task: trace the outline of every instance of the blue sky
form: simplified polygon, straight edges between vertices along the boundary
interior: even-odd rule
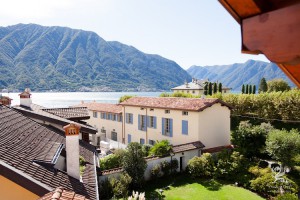
[[[230,64],[238,62],[244,62],[250,59],[269,61],[263,56],[241,54],[241,45],[240,26],[227,12],[217,0],[108,0],[25,0],[1,0],[0,15],[0,26],[6,26],[21,23],[34,23],[49,26],[63,26],[96,32],[100,36],[106,40],[111,41],[118,41],[133,46],[146,53],[154,54],[158,54],[166,58],[173,60],[185,69],[193,65],[201,65],[199,66]]]

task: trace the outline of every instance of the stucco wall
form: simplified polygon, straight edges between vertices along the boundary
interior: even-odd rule
[[[97,139],[97,137],[101,137],[102,134],[105,137],[101,132],[103,126],[106,131],[106,137],[110,139],[111,139],[111,132],[114,130],[117,134],[117,138],[118,142],[122,143],[122,122],[109,120],[105,119],[101,119],[101,112],[97,112],[97,118],[94,117],[93,114],[94,111],[89,110],[90,119],[86,120],[87,123],[94,127],[98,129],[98,131],[95,138],[96,141],[93,142],[94,145],[96,145]],[[103,139],[105,138],[100,138]]]
[[[1,195],[0,199],[7,200],[16,200],[20,199],[25,200],[35,200],[39,198],[39,196],[26,189],[10,180],[0,175],[0,195]]]
[[[216,147],[230,144],[230,112],[229,108],[218,103],[210,107],[199,113],[199,120],[198,124],[199,136],[199,140],[205,145],[205,149],[208,148]]]
[[[155,108],[151,112],[149,108],[145,108],[142,111],[140,107],[134,107],[126,106],[125,111],[127,113],[133,113],[133,124],[129,124],[125,123],[125,138],[126,144],[128,141],[128,134],[131,134],[131,142],[140,142],[141,138],[145,139],[146,143],[149,144],[149,139],[154,141],[159,140],[159,141],[164,140],[168,140],[174,145],[182,144],[197,141],[198,139],[197,132],[197,128],[194,124],[198,122],[198,112],[193,112],[189,111],[187,115],[182,115],[182,110],[170,110],[170,113],[166,114],[164,109],[159,109]],[[156,128],[149,128],[145,131],[138,130],[138,115],[146,115],[146,112],[148,116],[156,116],[157,122]],[[167,136],[162,134],[162,118],[169,118],[173,119],[173,137]],[[182,120],[189,120],[188,131],[188,135],[182,134]]]

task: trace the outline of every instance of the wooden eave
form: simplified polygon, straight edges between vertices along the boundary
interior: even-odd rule
[[[242,52],[249,54],[263,54],[272,62],[276,63],[285,74],[300,88],[300,42],[299,38],[300,34],[300,0],[242,0],[244,1],[236,0],[218,0],[224,7],[241,26],[242,44]]]

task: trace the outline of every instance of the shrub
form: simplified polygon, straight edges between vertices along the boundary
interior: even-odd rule
[[[164,175],[169,175],[171,167],[171,166],[170,162],[169,162],[165,160],[166,161],[162,161],[160,165],[161,167],[161,171],[162,171]]]
[[[111,185],[114,197],[119,198],[126,198],[128,195],[128,191],[130,183],[131,185],[132,179],[127,173],[122,173],[118,179],[114,178],[114,177],[109,180],[111,181],[109,181]]]
[[[254,167],[250,167],[248,171],[256,177],[260,177],[272,172],[273,171],[269,168],[261,168],[257,166],[252,166]]]
[[[160,156],[160,157],[162,156],[169,155],[172,150],[172,146],[169,142],[168,140],[163,140],[159,142],[158,142],[152,147],[150,153],[152,154],[150,155]]]
[[[193,157],[188,163],[187,170],[188,168],[188,173],[193,177],[212,176],[213,174],[214,169],[214,165],[213,160],[211,154],[207,153],[205,153],[200,157]]]
[[[116,168],[121,166],[121,162],[120,158],[116,155],[115,154],[111,154],[107,156],[104,156],[106,157],[100,159],[100,169],[102,170],[106,170]]]
[[[179,166],[178,160],[175,158],[173,158],[171,162],[171,172],[175,173],[177,170]]]
[[[288,193],[283,193],[285,194],[281,194],[276,197],[276,200],[298,200],[298,196],[297,198],[296,194]]]
[[[151,148],[152,148],[152,145],[146,144],[142,146],[142,150],[144,157],[145,157],[149,156]]]
[[[113,195],[112,185],[111,185],[110,181],[108,181],[107,177],[104,181],[100,181],[99,184],[99,198],[102,199],[111,199]]]
[[[250,185],[251,189],[263,195],[268,195],[275,196],[278,192],[278,186],[272,173],[268,173],[255,179],[250,181]]]
[[[152,178],[156,179],[157,178],[159,177],[161,169],[159,164],[155,165],[151,170],[151,174]]]

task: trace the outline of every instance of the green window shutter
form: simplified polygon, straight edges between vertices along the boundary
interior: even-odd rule
[[[165,135],[165,127],[164,129],[165,125],[165,118],[162,118],[162,135]]]
[[[170,133],[170,137],[173,137],[173,119],[170,119],[169,127]]]

